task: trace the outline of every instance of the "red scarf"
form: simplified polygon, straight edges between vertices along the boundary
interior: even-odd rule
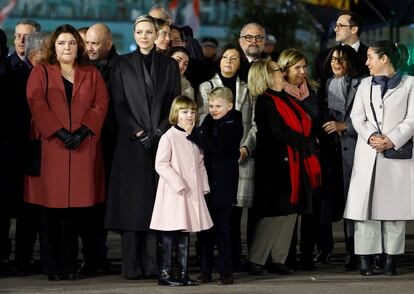
[[[287,145],[292,191],[290,199],[291,204],[297,205],[300,191],[300,163],[298,159],[302,159],[312,190],[322,185],[321,184],[321,171],[318,158],[313,154],[308,157],[303,159],[300,152]],[[287,94],[286,96],[290,103],[293,105],[294,109],[282,99],[278,96],[275,96],[268,92],[265,93],[273,99],[279,113],[282,117],[286,125],[293,130],[304,135],[305,137],[309,137],[312,125],[312,121],[308,114],[290,97]],[[297,112],[300,116],[300,119],[297,115]]]

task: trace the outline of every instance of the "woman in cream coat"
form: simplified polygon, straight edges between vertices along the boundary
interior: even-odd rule
[[[365,78],[357,91],[351,117],[353,125],[358,134],[358,139],[355,154],[354,164],[344,217],[355,221],[355,253],[361,256],[361,266],[360,271],[362,275],[373,275],[372,255],[385,253],[384,275],[395,275],[395,255],[404,253],[405,233],[405,220],[414,219],[414,158],[408,159],[393,159],[385,158],[383,154],[384,150],[393,148],[397,150],[414,136],[414,78],[400,73],[398,69],[400,65],[400,57],[398,45],[387,41],[379,41],[368,49],[368,58],[366,63],[370,70],[372,77]],[[378,133],[378,128],[370,104],[370,94],[371,88],[373,106],[382,135]]]
[[[254,120],[254,110],[255,98],[248,92],[247,83],[240,79],[239,71],[242,57],[244,59],[244,54],[231,43],[223,47],[216,59],[217,67],[216,73],[212,79],[201,84],[199,88],[198,106],[199,124],[203,121],[204,117],[209,113],[208,108],[208,95],[215,87],[227,87],[232,90],[235,99],[234,103],[235,109],[242,113],[243,130],[243,137],[240,144],[239,175],[237,199],[237,204],[232,211],[231,222],[231,233],[233,261],[233,266],[236,270],[240,267],[241,243],[241,232],[240,227],[243,208],[248,208],[252,207],[254,191],[254,161],[251,155],[254,151],[256,146],[256,133],[257,129]],[[248,227],[248,237],[251,230]]]

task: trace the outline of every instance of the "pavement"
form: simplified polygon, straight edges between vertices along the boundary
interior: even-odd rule
[[[109,274],[84,278],[74,281],[66,281],[52,282],[48,281],[46,276],[38,274],[24,277],[6,277],[0,279],[0,293],[112,293],[138,294],[143,293],[191,293],[206,294],[235,293],[273,293],[290,294],[297,293],[304,294],[323,293],[344,294],[367,294],[371,293],[380,294],[406,293],[414,294],[414,223],[408,222],[407,227],[406,253],[398,259],[398,276],[389,277],[378,275],[370,277],[363,277],[357,272],[344,272],[342,268],[344,252],[344,245],[342,241],[342,223],[334,224],[334,234],[335,246],[330,264],[317,266],[317,270],[308,272],[298,271],[291,275],[287,276],[266,273],[262,276],[253,276],[246,273],[235,273],[235,285],[219,286],[214,283],[191,287],[175,287],[158,286],[155,280],[125,280],[120,275],[120,236],[110,233],[108,237],[109,257],[113,264],[113,272]],[[190,261],[190,276],[195,279],[199,272],[194,257]],[[190,255],[194,256],[194,247],[191,247]],[[218,278],[215,274],[212,278]]]

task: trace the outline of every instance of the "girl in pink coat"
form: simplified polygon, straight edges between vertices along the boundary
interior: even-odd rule
[[[210,190],[202,152],[199,147],[186,138],[192,130],[195,122],[197,104],[187,96],[178,96],[173,101],[169,117],[169,122],[174,125],[161,137],[156,156],[155,168],[160,177],[150,226],[151,229],[160,231],[161,255],[161,260],[158,284],[172,286],[197,285],[188,275],[187,261],[189,241],[189,232],[197,232],[208,229],[213,226],[204,197]],[[177,241],[177,254],[180,268],[178,280],[172,276],[172,251]]]

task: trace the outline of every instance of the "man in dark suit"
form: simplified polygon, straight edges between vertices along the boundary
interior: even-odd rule
[[[263,57],[263,52],[264,50],[266,33],[264,27],[258,23],[252,22],[244,25],[240,31],[239,42],[240,47],[245,55],[245,59],[242,59],[240,67],[241,78],[246,81],[247,81],[248,72],[250,68],[250,64],[254,61],[262,57]]]
[[[4,83],[4,96],[1,106],[8,110],[5,114],[7,122],[7,127],[2,133],[4,138],[9,142],[6,159],[4,166],[8,173],[2,177],[5,189],[4,194],[6,199],[7,217],[1,219],[7,222],[1,225],[0,240],[7,240],[9,235],[10,221],[10,217],[17,217],[16,232],[16,264],[19,274],[24,275],[29,274],[29,263],[30,259],[25,258],[21,259],[23,253],[20,249],[27,246],[23,244],[28,240],[23,237],[27,234],[22,233],[28,220],[23,220],[21,216],[27,215],[23,202],[23,181],[24,177],[23,170],[23,159],[25,152],[25,144],[29,137],[31,116],[27,102],[26,93],[26,85],[32,66],[28,59],[25,58],[26,37],[35,32],[40,31],[41,27],[38,23],[32,20],[22,20],[17,22],[15,29],[14,40],[15,52],[7,57],[5,68]],[[0,245],[1,250],[7,250],[0,253],[2,268],[6,268],[11,247]],[[34,248],[30,244],[27,248]]]
[[[338,16],[337,20],[333,28],[336,35],[335,40],[339,43],[344,45],[348,45],[355,49],[358,55],[360,62],[359,66],[361,71],[363,75],[369,75],[369,70],[365,63],[367,59],[367,53],[368,47],[360,42],[360,37],[363,30],[363,25],[361,16],[353,12],[341,12]],[[316,58],[315,64],[316,66],[316,77],[321,83],[322,86],[326,80],[326,77],[323,77],[323,64],[331,49],[330,47],[329,49],[321,51]]]
[[[108,249],[106,245],[107,236],[107,232],[104,228],[104,221],[106,202],[95,205],[82,215],[82,220],[80,236],[82,240],[82,246],[83,262],[80,271],[81,274],[90,274],[107,272],[111,268],[111,264],[107,257],[107,253]],[[116,49],[112,42],[112,33],[108,26],[103,23],[96,23],[86,31],[85,38],[87,53],[91,61],[101,73],[105,81],[109,93],[110,91],[110,74],[113,64],[114,59],[117,55]],[[109,177],[111,169],[112,159],[116,141],[117,127],[114,110],[113,100],[110,98],[108,105],[108,110],[101,133],[106,183],[107,188],[109,184]]]

